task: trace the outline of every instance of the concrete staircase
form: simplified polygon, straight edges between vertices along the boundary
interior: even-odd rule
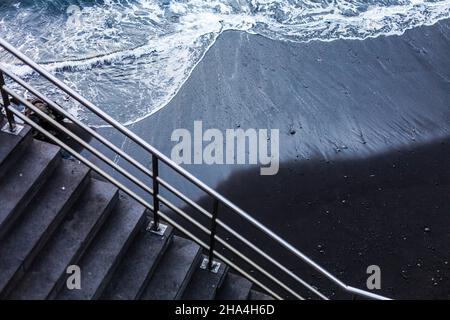
[[[78,162],[62,159],[59,147],[33,139],[30,128],[26,126],[18,136],[0,132],[0,299],[166,299],[234,299],[271,299],[266,295],[252,290],[252,284],[245,279],[228,272],[228,267],[223,264],[216,274],[199,267],[205,257],[197,243],[177,236],[169,225],[162,236],[145,230],[152,215],[142,206],[111,184],[95,179],[88,168]],[[66,284],[69,265],[78,265],[81,269],[81,290],[68,290]]]

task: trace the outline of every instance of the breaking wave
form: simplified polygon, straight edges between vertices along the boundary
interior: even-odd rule
[[[5,38],[124,124],[131,124],[150,115],[166,105],[188,78],[192,70],[223,31],[236,30],[262,35],[277,40],[301,42],[315,40],[329,41],[342,38],[361,39],[383,35],[401,34],[408,29],[423,25],[431,25],[442,19],[450,18],[450,0],[215,0],[59,0],[53,1],[37,0],[31,1],[5,0],[0,3],[0,35]],[[22,66],[7,55],[0,54],[1,61],[6,61],[16,73],[34,79],[37,86],[45,90],[45,86],[28,67]],[[80,118],[86,118],[91,124],[98,125],[98,121],[73,104],[69,109]],[[46,91],[50,96],[55,93]]]

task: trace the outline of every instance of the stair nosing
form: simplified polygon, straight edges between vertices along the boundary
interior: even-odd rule
[[[208,276],[207,272],[209,272],[208,270],[198,267],[193,276],[186,289],[192,288],[189,293],[189,291],[185,291],[182,298],[184,300],[199,300],[199,295],[195,296],[196,292],[192,287],[194,284],[195,288],[201,288],[198,283],[194,283],[196,274],[199,273],[199,277]],[[212,296],[207,299],[214,300],[224,281],[227,275],[229,268],[226,264],[219,260],[213,259],[221,264],[218,271],[220,278],[218,278],[213,275],[214,282],[215,288],[213,289]],[[206,254],[202,254],[201,257],[202,261],[209,258]],[[190,296],[188,295],[190,292],[194,292]],[[209,280],[213,281],[210,277]],[[204,298],[200,300],[205,300]]]
[[[125,197],[119,200],[115,207],[112,211],[121,209],[120,206],[120,201],[129,201],[133,202],[133,205],[138,205],[139,207],[138,211],[140,216],[135,222],[132,228],[130,233],[128,233],[124,242],[118,253],[114,258],[110,265],[107,268],[106,272],[103,274],[100,282],[97,286],[94,293],[87,298],[93,300],[98,299],[103,293],[114,273],[120,264],[128,249],[132,243],[139,231],[143,226],[145,222],[146,218],[145,211],[146,213],[146,208],[141,205],[133,199],[127,195],[120,191],[118,192]],[[91,250],[95,249],[95,247],[93,248],[94,243],[92,243],[90,247],[86,250],[85,254],[89,254]],[[83,264],[84,255],[80,260],[80,268]],[[101,236],[100,231],[95,237]],[[116,214],[125,214],[120,212],[116,212]],[[106,230],[101,230],[104,232],[109,232]],[[115,218],[110,215],[109,218]],[[56,298],[59,299],[60,295]],[[77,299],[80,297],[74,297]],[[70,300],[70,293],[69,298]]]
[[[25,255],[25,257],[20,264],[17,269],[5,285],[2,291],[0,289],[0,298],[7,296],[11,292],[27,270],[28,270],[34,260],[39,253],[45,246],[47,242],[51,237],[72,207],[80,197],[87,186],[89,182],[89,170],[86,170],[82,178],[76,186],[65,203],[63,205],[55,216],[55,218],[50,222],[39,236],[39,238]],[[9,232],[15,232],[14,226]]]
[[[80,260],[94,239],[96,235],[104,224],[112,211],[118,200],[119,192],[117,189],[115,193],[108,205],[105,209],[101,217],[96,222],[92,228],[91,231],[80,246],[81,248],[74,255],[68,265],[76,265]],[[65,273],[63,272],[55,284],[54,288],[50,292],[47,299],[54,300],[57,296],[61,288],[64,284],[65,280]]]
[[[156,269],[145,289],[143,295],[140,297],[144,299],[154,298],[150,296],[147,298],[145,293],[148,291],[151,292],[151,287],[158,284],[152,283],[152,280],[158,281],[158,271],[165,267],[163,263],[167,263],[167,261],[164,261],[164,257],[169,254],[173,254],[170,251],[174,245],[173,241],[186,241],[196,246],[195,258],[194,256],[190,263],[189,267],[184,275],[183,279],[179,283],[179,287],[175,288],[176,292],[172,292],[175,294],[169,299],[179,300],[182,296],[187,285],[192,277],[196,267],[198,267],[200,263],[200,259],[202,255],[202,251],[200,246],[192,240],[180,237],[174,235],[172,244],[168,249]]]
[[[139,227],[140,225],[141,227],[145,220],[145,215],[143,215],[138,223],[138,227],[134,229],[132,233],[127,240],[118,256],[116,258],[113,264],[109,269],[107,275],[103,280],[101,284],[92,299],[96,300],[100,298],[106,288],[112,277],[114,273],[117,269],[119,265],[126,253],[126,252],[136,236],[139,231]]]
[[[162,248],[160,253],[156,258],[154,263],[150,269],[146,277],[146,278],[141,285],[141,286],[137,292],[136,296],[134,298],[135,300],[139,300],[142,296],[153,275],[159,264],[162,258],[169,248],[173,239],[173,231],[168,237],[168,238],[165,244]]]
[[[14,164],[15,159],[20,157],[25,151],[28,146],[32,143],[33,139],[32,134],[32,130],[27,125],[25,128],[27,131],[24,136],[20,135],[21,139],[16,144],[9,152],[7,156],[3,160],[0,164],[0,178],[2,178],[6,173]],[[0,122],[0,126],[4,125]]]
[[[127,291],[125,296],[121,295],[120,289],[119,289],[130,273],[130,271],[125,263],[125,260],[122,261],[117,270],[118,274],[113,275],[110,283],[108,284],[111,288],[107,287],[106,290],[101,299],[106,300],[121,300],[125,299],[132,300],[138,300],[143,294],[161,259],[171,243],[173,234],[173,228],[169,226],[165,231],[161,245],[158,251],[151,251],[157,253],[153,260],[150,264],[145,263],[143,264],[150,267],[144,270],[140,270],[140,274],[144,275],[143,279],[134,286],[130,296]],[[135,261],[134,259],[138,257],[142,257],[142,252],[138,250],[147,240],[149,230],[143,229],[139,231],[129,249],[133,248],[132,251],[128,251],[123,259],[130,258],[129,260],[139,265],[144,263],[141,261]],[[132,253],[131,257],[127,256]],[[139,248],[135,248],[136,245]]]
[[[77,264],[77,263],[107,218],[113,208],[117,202],[119,192],[117,187],[113,186],[113,185],[90,178],[91,184],[95,183],[99,183],[98,188],[102,188],[101,185],[108,185],[108,194],[101,211],[96,219],[90,222],[82,239],[77,244],[66,258],[69,259],[64,261],[65,268],[59,265],[56,273],[52,270],[52,278],[46,287],[46,289],[37,295],[26,295],[27,289],[25,280],[29,281],[24,278],[6,299],[52,299],[58,292],[62,285],[64,285],[67,266]],[[59,239],[54,237],[60,232],[64,232],[63,230],[57,228],[48,241],[46,247],[51,244],[52,239],[57,242]],[[76,204],[83,205],[79,202],[84,199],[82,195],[75,204],[73,208],[75,211],[83,209]],[[45,275],[45,269],[38,269],[38,273],[31,277],[35,277],[41,274]],[[45,260],[39,262],[37,258],[33,263],[45,263]],[[32,266],[28,272],[34,272]],[[58,227],[62,228],[65,220]],[[31,284],[36,280],[30,278]],[[90,191],[89,187],[83,194]],[[44,254],[51,254],[47,250]],[[55,249],[51,245],[50,250]],[[20,293],[16,291],[20,289]]]
[[[48,162],[32,184],[28,189],[22,196],[21,200],[13,207],[7,216],[3,221],[0,226],[0,239],[2,239],[8,232],[14,224],[14,223],[22,214],[33,198],[39,191],[43,186],[48,178],[56,168],[61,160],[59,153],[60,148],[53,145],[54,149],[54,154]],[[33,143],[46,143],[44,142],[38,142],[34,139]]]
[[[201,248],[200,249],[197,254],[184,280],[182,285],[179,289],[177,294],[175,298],[175,300],[179,300],[183,298],[182,297],[195,271],[200,265],[201,257],[202,257]]]

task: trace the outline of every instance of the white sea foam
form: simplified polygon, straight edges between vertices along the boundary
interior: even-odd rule
[[[70,6],[71,1],[58,0],[51,4],[42,0],[35,0],[34,6],[18,1],[0,5],[0,31],[3,36],[52,72],[56,74],[123,123],[130,124],[148,116],[166,105],[188,78],[193,69],[222,32],[231,29],[260,34],[273,39],[287,41],[307,41],[316,40],[329,41],[341,38],[362,39],[384,35],[401,34],[407,29],[423,25],[431,25],[442,19],[450,18],[450,0],[276,0],[183,0],[85,1],[79,14],[80,24],[75,28],[67,23],[68,16],[62,8]],[[10,64],[15,72],[23,76],[35,78],[30,69],[10,60]],[[88,116],[74,105],[72,111],[82,118]],[[88,118],[91,123],[100,124],[95,118]],[[37,86],[45,86],[37,80]]]

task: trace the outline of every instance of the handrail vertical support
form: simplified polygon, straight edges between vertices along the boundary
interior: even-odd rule
[[[212,216],[211,225],[210,243],[209,248],[208,266],[208,270],[212,270],[213,268],[213,261],[215,245],[216,241],[215,238],[217,226],[217,222],[216,222],[218,214],[218,209],[219,203],[218,199],[214,199]]]
[[[13,133],[16,131],[16,125],[13,114],[8,108],[10,105],[10,101],[9,96],[3,89],[4,85],[5,87],[5,82],[3,73],[0,69],[0,90],[4,108],[5,110],[6,117],[9,125],[9,131]]]
[[[155,232],[159,231],[159,215],[158,213],[160,205],[159,204],[159,197],[158,199],[159,191],[159,184],[158,180],[159,172],[159,165],[157,156],[153,154],[152,157],[152,161],[153,183],[153,204],[154,210],[153,219],[154,221],[152,227]]]

